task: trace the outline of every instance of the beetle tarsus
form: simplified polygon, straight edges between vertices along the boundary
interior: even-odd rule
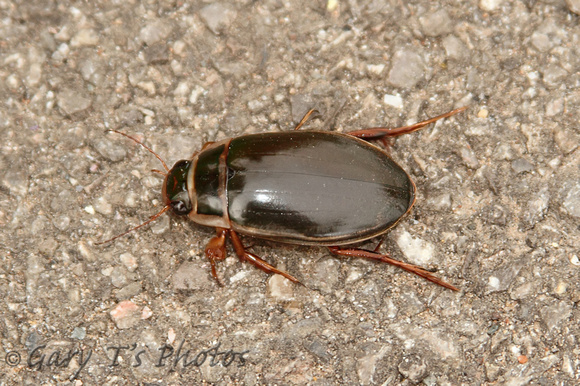
[[[344,256],[365,258],[385,262],[403,269],[441,286],[455,291],[459,291],[458,288],[440,279],[424,269],[414,265],[396,260],[387,255],[361,249],[342,249],[339,247],[329,247],[329,250],[334,254]]]
[[[300,281],[291,275],[274,267],[254,254],[246,251],[237,233],[232,230],[229,231],[231,240],[237,255],[241,261],[246,261],[252,264],[258,268],[269,274],[278,274],[295,283],[300,283]]]

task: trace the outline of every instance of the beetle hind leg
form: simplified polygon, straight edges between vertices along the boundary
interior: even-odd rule
[[[241,261],[246,261],[252,264],[263,271],[269,274],[279,274],[283,276],[289,280],[296,283],[300,283],[296,278],[287,273],[276,268],[252,253],[247,252],[240,239],[236,232],[229,230],[230,237],[236,253]]]
[[[467,109],[467,107],[462,107],[443,114],[412,125],[395,128],[377,127],[348,132],[347,134],[366,140],[374,140],[397,136],[410,133],[418,130],[424,128],[424,127],[441,119],[446,118],[459,113]]]
[[[381,254],[374,251],[369,251],[355,248],[351,249],[343,249],[339,247],[328,247],[331,253],[342,256],[358,257],[381,261],[401,268],[411,273],[413,273],[425,279],[444,287],[455,291],[459,291],[458,288],[440,279],[424,269],[412,264],[406,263],[393,259],[388,254]]]

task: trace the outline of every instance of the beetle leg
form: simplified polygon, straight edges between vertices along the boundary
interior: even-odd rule
[[[374,250],[372,251],[376,253],[380,248],[384,241],[384,240],[385,239],[381,238],[378,243]]]
[[[310,118],[313,114],[315,115],[319,115],[320,113],[315,109],[310,109],[304,116],[301,120],[297,125],[294,130],[299,130]]]
[[[227,230],[222,228],[216,228],[216,236],[211,239],[208,243],[205,250],[205,254],[210,262],[212,275],[216,280],[220,286],[223,286],[217,275],[215,260],[223,260],[226,256],[225,244],[226,240]]]
[[[289,274],[283,271],[279,270],[257,256],[251,253],[246,251],[238,235],[233,230],[229,230],[230,237],[236,253],[241,261],[246,261],[252,264],[267,273],[272,274],[278,274],[283,276],[289,280],[296,283],[300,283],[298,280]]]
[[[358,257],[382,261],[396,266],[415,274],[441,286],[455,291],[459,291],[458,288],[440,279],[429,272],[419,267],[418,266],[392,259],[389,255],[355,248],[351,249],[342,249],[339,247],[329,247],[329,250],[334,254],[344,256]]]
[[[443,114],[409,126],[405,126],[397,128],[376,127],[348,132],[347,134],[366,140],[374,140],[389,137],[393,137],[413,132],[441,119],[446,118],[461,112],[467,109],[467,107],[462,107]]]

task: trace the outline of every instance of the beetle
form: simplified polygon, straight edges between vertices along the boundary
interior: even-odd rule
[[[162,193],[164,208],[144,223],[110,239],[96,244],[104,244],[150,223],[169,210],[179,216],[185,216],[196,223],[216,229],[216,234],[207,244],[204,252],[210,263],[212,275],[221,286],[216,270],[216,261],[226,258],[225,244],[228,235],[239,259],[250,263],[270,274],[279,274],[294,282],[300,283],[295,277],[271,265],[245,248],[238,234],[290,244],[325,246],[335,255],[366,258],[392,264],[442,286],[457,291],[456,287],[442,280],[420,267],[393,259],[385,253],[343,246],[370,239],[385,233],[400,221],[411,209],[415,201],[416,187],[410,177],[390,156],[386,150],[368,142],[414,132],[436,121],[464,111],[466,106],[412,125],[396,128],[376,127],[343,133],[319,131],[298,131],[317,110],[310,110],[291,132],[264,133],[244,135],[206,144],[188,159],[179,161],[171,168],[150,148],[138,140],[122,132],[111,130],[136,142],[156,156],[166,171],[153,170],[165,176]]]

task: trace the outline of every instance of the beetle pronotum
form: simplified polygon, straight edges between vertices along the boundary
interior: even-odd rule
[[[392,264],[449,289],[459,290],[420,267],[393,259],[387,254],[356,248],[344,248],[339,246],[356,243],[384,234],[409,212],[415,201],[415,185],[406,172],[392,160],[385,150],[367,142],[414,132],[436,121],[464,111],[466,106],[415,124],[392,129],[376,127],[344,133],[317,131],[298,131],[316,110],[310,110],[292,132],[252,134],[206,144],[188,160],[180,160],[170,169],[154,151],[138,140],[122,132],[113,131],[135,141],[157,157],[167,172],[157,171],[165,176],[162,195],[165,204],[161,211],[142,224],[99,244],[107,243],[148,224],[170,209],[177,215],[187,216],[196,223],[216,228],[216,235],[207,244],[205,254],[210,262],[212,276],[219,282],[215,262],[226,258],[225,243],[228,235],[238,257],[271,274],[279,274],[294,282],[299,282],[295,277],[274,267],[246,249],[237,233],[291,244],[327,246],[333,254],[371,259]]]

